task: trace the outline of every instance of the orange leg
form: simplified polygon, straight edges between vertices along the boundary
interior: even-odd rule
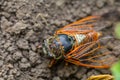
[[[53,65],[54,63],[55,65],[55,59],[52,59],[49,64],[48,66],[50,69]]]

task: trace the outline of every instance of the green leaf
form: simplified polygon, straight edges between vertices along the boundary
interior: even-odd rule
[[[115,24],[115,36],[120,39],[120,22],[119,22]]]
[[[120,80],[120,61],[116,63],[111,67],[111,69],[112,73],[115,78],[115,80]]]

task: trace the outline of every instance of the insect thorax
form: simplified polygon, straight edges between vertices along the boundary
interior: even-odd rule
[[[56,35],[54,38],[54,36],[50,38],[45,40],[44,43],[43,49],[45,53],[49,56],[56,58],[54,59],[59,59],[61,55],[62,56],[64,54],[66,54],[75,48],[73,47],[76,46],[75,44],[77,41],[77,45],[82,44],[80,43],[83,42],[86,37],[84,34],[77,34],[73,36],[70,36],[66,34],[58,34],[60,35]]]
[[[75,36],[76,42],[77,40],[78,45],[82,43],[86,37],[86,35],[82,34],[76,34]]]

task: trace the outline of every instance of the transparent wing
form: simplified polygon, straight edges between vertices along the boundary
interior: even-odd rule
[[[77,48],[66,55],[66,59],[64,59],[68,62],[78,65],[87,67],[98,68],[109,68],[110,66],[114,61],[114,58],[111,54],[110,56],[110,52],[107,51],[103,52],[103,48],[105,47],[101,46],[100,46],[99,42],[100,40],[96,41],[95,41],[84,44],[78,47]],[[102,38],[104,39],[100,39],[103,40],[107,38]]]
[[[91,16],[87,17],[77,21],[65,26],[62,28],[56,31],[56,34],[65,33],[82,33],[89,32],[93,30],[94,23],[101,17],[98,16]]]

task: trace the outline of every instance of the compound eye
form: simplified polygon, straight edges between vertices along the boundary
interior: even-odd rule
[[[69,39],[67,40],[72,41],[72,38],[70,37],[67,38]]]
[[[69,42],[73,43],[74,42],[73,38],[69,36],[68,39]]]

